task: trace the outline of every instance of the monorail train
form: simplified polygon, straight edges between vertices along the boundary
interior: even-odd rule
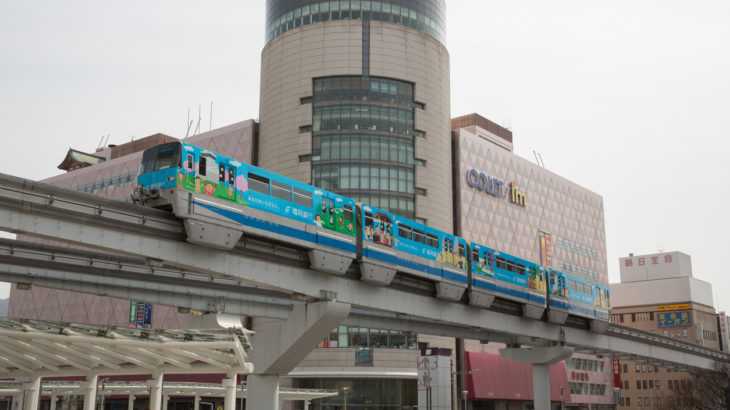
[[[522,304],[524,316],[540,320],[547,309],[546,319],[555,323],[564,323],[569,315],[587,318],[595,330],[603,330],[610,317],[609,291],[606,286],[545,267],[438,230],[394,214],[274,173],[183,142],[170,142],[147,149],[143,155],[134,196],[135,202],[158,208],[169,209],[183,221],[189,243],[227,250],[232,249],[243,235],[271,238],[306,249],[313,269],[334,274],[345,274],[354,260],[359,268],[362,280],[380,285],[389,285],[398,272],[434,282],[437,298],[459,302],[467,290],[469,304],[489,308],[496,297]]]

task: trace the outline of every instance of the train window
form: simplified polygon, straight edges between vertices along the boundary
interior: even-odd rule
[[[434,248],[439,248],[439,241],[438,236],[428,233],[426,235],[427,241],[427,245]]]
[[[523,276],[526,274],[526,269],[524,265],[520,264],[515,264],[515,272]]]
[[[465,248],[464,244],[459,243],[458,246],[458,250],[460,258],[461,257],[465,257]]]
[[[413,240],[417,242],[425,244],[426,242],[425,232],[421,230],[414,229],[413,232]]]
[[[312,196],[310,192],[294,187],[293,191],[294,195],[293,196],[293,202],[298,205],[310,208],[312,207]]]
[[[507,264],[505,259],[501,257],[497,257],[496,260],[496,267],[500,269],[506,270],[507,268]]]
[[[353,207],[350,205],[344,205],[343,208],[343,219],[347,221],[352,221],[353,219]]]
[[[401,224],[399,224],[398,231],[398,236],[401,238],[412,240],[412,228],[409,226]]]
[[[374,223],[372,213],[366,212],[365,215],[365,226],[373,227]]]
[[[229,166],[228,168],[229,174],[229,178],[228,180],[229,184],[234,185],[235,183],[235,169],[233,166]]]
[[[269,179],[255,174],[249,173],[248,176],[248,181],[249,189],[255,192],[258,192],[269,196]]]
[[[165,148],[160,149],[157,156],[154,169],[157,170],[162,170],[177,166],[179,167],[180,158],[179,157],[179,144],[178,146]]]
[[[218,174],[218,178],[220,182],[224,182],[225,180],[225,165],[221,164],[219,164]]]
[[[207,164],[207,158],[202,156],[201,156],[199,160],[199,174],[203,176],[206,176]]]
[[[471,260],[473,261],[477,261],[480,259],[479,256],[479,250],[477,249],[472,249],[471,256]]]
[[[275,181],[271,181],[271,195],[276,198],[287,201],[291,202],[292,198],[292,189],[290,185],[285,184]]]
[[[189,170],[193,170],[194,155],[192,153],[188,153],[187,156],[187,164],[186,168]]]

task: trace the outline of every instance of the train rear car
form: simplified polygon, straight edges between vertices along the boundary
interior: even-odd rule
[[[151,206],[171,209],[177,217],[183,219],[188,242],[230,251],[244,234],[268,238],[307,248],[313,269],[340,274],[347,270],[356,254],[355,202],[349,199],[186,143],[176,142],[151,148],[145,151],[138,178],[137,200]]]
[[[467,286],[467,273],[466,242],[462,239],[365,204],[358,205],[360,251],[358,259],[363,280],[383,285],[390,284],[397,271],[435,282],[437,297],[448,300],[460,300]]]
[[[590,325],[592,330],[601,332],[605,330],[610,320],[610,304],[609,291],[607,286],[568,274],[563,274],[567,283],[568,301],[568,310],[569,314],[586,318],[590,321]]]

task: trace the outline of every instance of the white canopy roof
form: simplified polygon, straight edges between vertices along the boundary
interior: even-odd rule
[[[174,330],[150,329],[63,323],[33,320],[0,318],[0,378],[59,377],[75,376],[168,373],[210,373],[243,374],[252,372],[252,364],[245,361],[247,353],[251,348],[247,329],[235,328],[207,330]]]

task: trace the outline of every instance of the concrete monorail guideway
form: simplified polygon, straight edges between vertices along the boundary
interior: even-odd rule
[[[187,244],[181,222],[168,213],[0,174],[0,230],[68,243],[100,251],[73,251],[13,241],[0,241],[0,280],[125,298],[134,297],[148,302],[214,312],[285,319],[297,315],[307,319],[311,329],[278,329],[307,341],[320,337],[307,331],[318,328],[318,319],[326,325],[341,323],[456,337],[504,342],[511,346],[532,346],[535,350],[564,346],[583,352],[672,366],[711,369],[716,361],[729,361],[728,354],[656,334],[611,324],[604,333],[596,333],[580,327],[553,324],[497,311],[438,299],[428,294],[405,287],[372,285],[349,275],[338,276],[310,270],[297,251],[266,240],[243,240],[230,252]],[[257,371],[262,368],[255,362],[260,359],[270,374],[282,374],[301,353],[291,350],[293,346],[280,346],[279,355],[290,358],[287,364],[276,359],[276,354],[254,360]],[[255,376],[265,390],[274,391],[279,382]],[[274,404],[264,403],[262,409]]]

